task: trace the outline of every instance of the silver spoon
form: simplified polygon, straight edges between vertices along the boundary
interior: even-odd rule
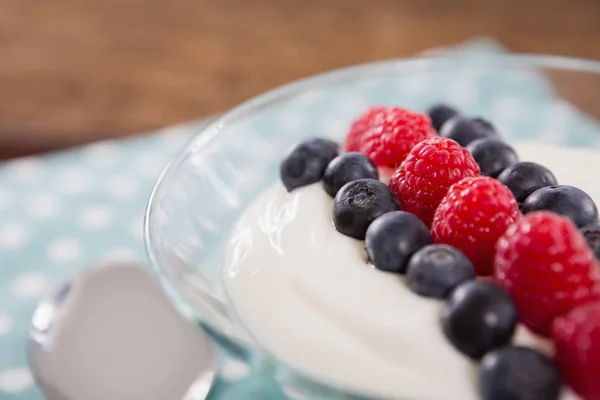
[[[218,366],[218,358],[210,341],[173,309],[153,275],[146,268],[130,263],[112,263],[89,268],[60,285],[39,303],[32,318],[28,346],[30,367],[38,385],[50,400],[158,400],[182,398],[186,400],[205,400],[212,388]]]

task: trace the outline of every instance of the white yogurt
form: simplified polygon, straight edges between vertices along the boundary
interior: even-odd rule
[[[427,400],[476,400],[475,375],[477,366],[453,348],[443,335],[439,321],[441,302],[418,296],[409,290],[401,277],[373,269],[367,265],[363,242],[339,234],[332,225],[332,200],[318,183],[287,193],[281,184],[266,192],[244,213],[231,237],[223,270],[224,284],[239,317],[260,345],[280,360],[304,373],[331,384],[370,395],[396,399]],[[522,160],[539,162],[552,170],[561,184],[569,184],[585,190],[600,204],[600,179],[588,171],[595,171],[599,155],[594,151],[557,148],[539,144],[520,144],[515,147]],[[552,352],[551,347],[520,328],[515,341]],[[572,393],[565,391],[561,399],[577,399]]]

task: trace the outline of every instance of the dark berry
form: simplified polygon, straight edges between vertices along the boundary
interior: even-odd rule
[[[503,170],[519,161],[517,154],[513,148],[497,138],[482,138],[469,143],[466,148],[470,151],[480,168],[482,175],[496,178]]]
[[[517,311],[511,298],[504,290],[494,283],[479,281],[469,281],[458,286],[450,295],[444,306],[442,313],[442,325],[444,333],[449,341],[460,351],[473,359],[478,359],[490,350],[507,344],[511,341],[518,319]]]
[[[551,360],[533,349],[519,346],[507,346],[487,354],[482,360],[478,379],[478,388],[482,400],[558,400],[562,384],[559,373]]]
[[[500,137],[495,128],[486,120],[479,118],[469,118],[458,116],[448,121],[441,127],[440,135],[458,142],[461,146],[465,146],[477,139],[493,137],[498,138]]]
[[[370,179],[379,179],[379,172],[376,165],[364,154],[357,152],[348,152],[340,155],[331,161],[327,167],[323,177],[324,190],[334,198],[340,188],[349,182],[359,179],[367,178]]]
[[[436,104],[428,109],[427,112],[432,122],[433,126],[437,132],[440,132],[441,128],[444,124],[446,122],[459,114],[458,111],[451,107],[443,104]]]
[[[400,206],[398,199],[390,189],[383,183],[374,179],[360,179],[348,183],[341,188],[337,193],[334,199],[333,216],[333,221],[336,229],[343,234],[357,239],[364,240],[367,229],[372,222],[380,216],[388,212],[399,210]]]
[[[518,203],[522,204],[529,195],[540,188],[548,186],[557,185],[557,181],[552,172],[545,167],[536,163],[530,162],[518,162],[505,169],[497,178],[502,183],[510,189]]]
[[[424,247],[415,253],[409,261],[407,269],[407,283],[413,292],[423,296],[437,298],[446,298],[454,288],[467,281],[474,279],[476,275],[473,265],[469,259],[459,250],[451,246],[435,244]]]
[[[540,188],[527,197],[521,207],[522,213],[544,210],[560,214],[569,218],[580,228],[598,221],[598,210],[592,198],[585,192],[575,187],[566,185],[557,185]]]
[[[386,272],[404,273],[408,262],[411,256],[420,249],[433,242],[429,230],[423,222],[413,214],[402,211],[393,211],[380,216],[367,228],[365,243],[367,252],[370,262],[377,268]]]
[[[284,159],[280,166],[280,176],[283,183],[288,191],[317,182],[322,179],[327,165],[338,155],[339,147],[336,143],[326,139],[317,138],[313,138],[300,143],[293,148]]]
[[[587,241],[588,245],[592,248],[597,259],[600,259],[600,223],[595,223],[585,227],[580,230],[583,235]]]

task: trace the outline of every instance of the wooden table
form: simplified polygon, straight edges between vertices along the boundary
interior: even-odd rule
[[[43,1],[0,0],[0,158],[70,146],[102,138],[130,135],[224,110],[258,93],[294,79],[325,70],[362,62],[409,55],[432,46],[453,44],[477,36],[494,36],[512,51],[554,53],[600,59],[600,0],[370,0],[101,0],[65,0]]]

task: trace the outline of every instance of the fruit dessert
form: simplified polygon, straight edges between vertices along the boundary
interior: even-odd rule
[[[492,124],[480,118],[470,118],[445,105],[432,107],[427,115],[399,108],[373,107],[357,118],[341,144],[322,138],[309,139],[295,146],[281,161],[281,182],[265,192],[244,212],[231,235],[222,272],[226,291],[241,321],[260,346],[277,359],[316,379],[373,397],[419,400],[511,400],[600,399],[600,261],[600,228],[595,200],[600,199],[600,181],[586,171],[598,163],[598,154],[593,150],[560,148],[538,143],[505,143]]]

